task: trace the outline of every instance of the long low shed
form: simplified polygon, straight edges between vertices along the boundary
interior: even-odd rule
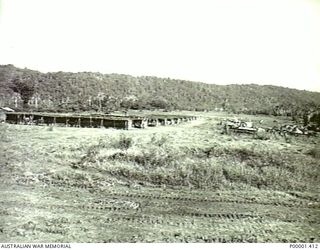
[[[103,115],[95,116],[76,115],[58,114],[36,113],[9,112],[11,113],[6,113],[6,122],[14,124],[37,125],[53,125],[57,126],[78,127],[101,128],[114,128],[121,129],[140,128],[144,128],[148,126],[152,127],[162,125],[162,126],[166,125],[179,124],[180,122],[193,120],[197,118],[193,116],[175,116],[169,115],[167,119],[163,115],[157,116],[153,115],[148,117],[126,116],[128,117],[122,116]]]

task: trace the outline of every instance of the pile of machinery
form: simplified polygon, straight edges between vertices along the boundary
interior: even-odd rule
[[[241,120],[237,118],[230,118],[232,119],[227,119],[222,122],[225,134],[229,134],[230,132],[241,133],[254,134],[260,131],[268,132],[269,133],[273,134],[277,134],[281,136],[293,135],[297,136],[302,135],[310,136],[311,135],[315,135],[317,131],[313,130],[310,126],[304,126],[296,124],[284,124],[271,127],[264,127],[261,125],[262,121],[259,122],[258,125],[250,121],[247,121]]]

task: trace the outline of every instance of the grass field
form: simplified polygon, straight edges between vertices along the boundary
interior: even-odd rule
[[[283,137],[269,134],[260,136],[237,134],[223,134],[219,122],[230,115],[220,113],[198,113],[198,120],[178,125],[128,130],[34,126],[0,124],[0,242],[320,242],[320,140],[319,135],[314,137]],[[247,116],[239,117],[256,121],[263,119],[266,126],[290,122],[284,118]]]

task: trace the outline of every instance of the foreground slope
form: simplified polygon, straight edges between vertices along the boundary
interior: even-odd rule
[[[319,242],[320,219],[319,174],[319,137],[292,137],[284,138],[277,135],[261,140],[250,135],[221,134],[219,123],[226,115],[208,113],[200,119],[191,123],[173,126],[124,131],[108,129],[88,129],[10,125],[1,124],[1,132],[0,213],[0,242],[314,242]],[[263,118],[266,123],[274,123],[274,117],[248,117],[253,120]],[[279,117],[277,123],[288,122]]]

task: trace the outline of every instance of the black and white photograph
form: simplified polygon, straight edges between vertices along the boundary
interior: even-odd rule
[[[204,246],[255,244],[286,243],[284,249],[302,248],[313,249],[320,248],[320,16],[320,0],[0,0],[0,248],[72,248],[72,243],[103,243],[99,246],[110,246],[114,243],[208,243]]]

